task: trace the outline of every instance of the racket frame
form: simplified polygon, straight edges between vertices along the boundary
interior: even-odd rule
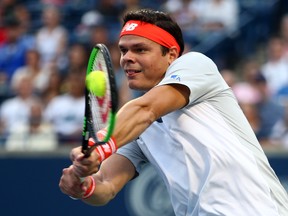
[[[107,76],[109,83],[110,87],[109,91],[111,96],[110,105],[109,104],[110,109],[108,119],[108,124],[106,128],[105,128],[107,132],[103,140],[99,140],[96,134],[91,134],[88,128],[89,121],[92,120],[93,122],[89,101],[89,97],[90,91],[85,86],[85,107],[83,123],[82,140],[82,151],[85,155],[85,157],[89,157],[92,151],[95,147],[99,145],[104,144],[109,140],[112,135],[116,121],[116,112],[118,108],[118,96],[113,67],[110,53],[107,47],[103,44],[99,43],[94,46],[90,54],[88,65],[86,73],[86,77],[90,73],[95,70],[100,70],[94,67],[94,61],[96,60],[99,53],[103,55],[105,63],[107,70]],[[95,146],[89,146],[89,138],[93,138],[95,142]]]

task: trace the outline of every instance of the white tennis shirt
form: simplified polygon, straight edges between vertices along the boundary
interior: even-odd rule
[[[214,215],[237,216],[288,216],[288,200],[287,193],[280,183],[269,163],[249,124],[239,106],[232,92],[223,79],[216,66],[209,58],[202,54],[195,52],[190,52],[179,58],[170,65],[163,80],[158,85],[177,83],[187,86],[190,90],[190,100],[188,105],[182,109],[162,117],[163,123],[155,122],[135,141],[119,149],[118,153],[123,155],[131,161],[140,173],[142,163],[150,162],[156,169],[166,184],[176,216],[210,216]]]

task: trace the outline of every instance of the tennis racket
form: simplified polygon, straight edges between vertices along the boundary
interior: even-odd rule
[[[85,109],[83,125],[82,140],[82,152],[84,153],[85,157],[89,157],[93,149],[98,145],[105,144],[110,138],[113,132],[114,127],[116,119],[116,113],[118,106],[118,97],[114,73],[113,66],[112,66],[110,53],[107,47],[103,44],[96,44],[93,48],[90,55],[87,69],[86,76],[88,76],[91,72],[99,70],[104,72],[105,76],[106,86],[105,94],[100,97],[96,96],[88,89],[86,84],[85,93]],[[96,132],[104,128],[108,131],[102,139],[97,138]],[[89,138],[93,138],[96,144],[90,147],[88,143]],[[98,86],[93,86],[96,88]]]

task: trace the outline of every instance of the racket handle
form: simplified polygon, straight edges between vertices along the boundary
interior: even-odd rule
[[[91,183],[83,196],[82,199],[86,199],[90,197],[90,195],[91,197],[95,189],[96,185],[94,178],[92,176],[88,176],[90,179]],[[83,180],[87,177],[80,177],[81,184],[85,181]],[[71,196],[69,196],[70,198],[74,200],[78,200],[79,199]]]
[[[84,181],[85,177],[79,177],[79,178],[81,182],[81,185]],[[72,199],[75,200],[79,200],[79,198],[74,198],[76,197],[68,196]]]

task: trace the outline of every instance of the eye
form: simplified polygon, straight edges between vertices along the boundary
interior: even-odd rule
[[[146,51],[144,48],[139,48],[137,49],[136,50],[137,53],[142,53]]]
[[[127,53],[127,49],[121,48],[120,47],[120,52],[123,56],[124,55]]]

